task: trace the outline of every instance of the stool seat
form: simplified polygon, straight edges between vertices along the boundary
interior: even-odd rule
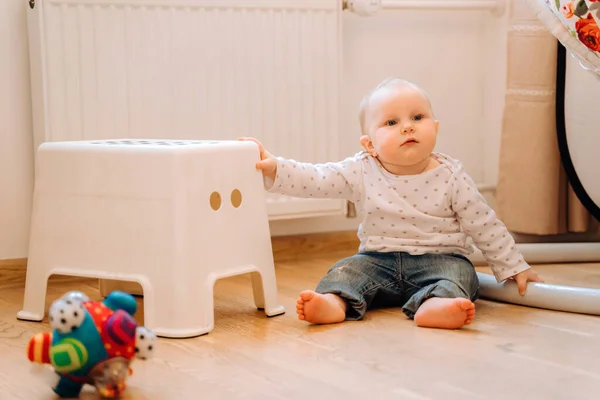
[[[178,338],[198,336],[210,332],[214,327],[213,285],[217,279],[242,274],[250,274],[256,306],[270,316],[284,314],[284,308],[279,304],[264,186],[261,172],[254,167],[259,158],[258,145],[245,141],[148,140],[121,139],[88,141],[46,142],[39,146],[36,157],[36,171],[24,305],[17,318],[38,321],[43,320],[48,277],[55,274],[138,282],[143,290],[145,326],[163,337]]]

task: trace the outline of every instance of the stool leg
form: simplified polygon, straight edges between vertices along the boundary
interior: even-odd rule
[[[205,284],[190,290],[184,289],[174,292],[170,285],[147,285],[141,284],[144,288],[144,324],[158,336],[168,338],[190,338],[207,334],[214,329],[214,302],[213,295],[214,279],[207,278]]]
[[[45,304],[47,288],[47,283],[48,277],[45,270],[41,268],[36,268],[35,262],[36,261],[30,258],[27,267],[23,309],[17,313],[17,318],[22,320],[39,321],[43,320],[45,313]]]
[[[252,283],[254,299],[257,309],[264,309],[267,316],[271,317],[285,313],[285,308],[278,303],[278,292],[273,264],[271,263],[269,268],[263,265],[259,270],[259,272],[253,272],[250,274]]]
[[[261,273],[257,272],[250,273],[253,292],[254,299],[256,307],[260,310],[264,310],[265,306],[265,300],[263,283]]]

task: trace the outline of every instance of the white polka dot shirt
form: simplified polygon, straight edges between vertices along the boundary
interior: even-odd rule
[[[459,161],[441,153],[432,154],[442,165],[418,175],[400,176],[388,173],[377,160],[363,151],[342,161],[319,164],[303,163],[279,157],[276,179],[271,182],[265,181],[266,188],[271,192],[306,198],[343,198],[353,202],[363,218],[358,230],[360,242],[359,251],[406,252],[415,255],[429,253],[448,253],[471,254],[474,250],[467,242],[469,235],[486,258],[498,282],[502,281],[530,267],[515,246],[514,239],[478,191],[475,184]]]

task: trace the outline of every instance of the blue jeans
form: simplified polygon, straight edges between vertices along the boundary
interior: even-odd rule
[[[403,312],[412,319],[422,303],[431,297],[452,298],[465,298],[475,301],[478,297],[479,283],[474,266],[465,256],[457,254],[435,254],[413,255],[402,252],[363,252],[341,260],[331,267],[315,289],[319,293],[333,293],[345,299],[348,305],[345,320],[361,320],[368,309],[380,307],[402,307]]]

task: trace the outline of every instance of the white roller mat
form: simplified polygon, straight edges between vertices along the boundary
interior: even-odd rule
[[[522,297],[518,292],[516,281],[508,280],[498,284],[493,275],[477,272],[480,283],[480,298],[499,301],[519,305],[552,310],[585,314],[600,315],[600,289],[567,286],[544,283],[528,283],[526,294]]]

